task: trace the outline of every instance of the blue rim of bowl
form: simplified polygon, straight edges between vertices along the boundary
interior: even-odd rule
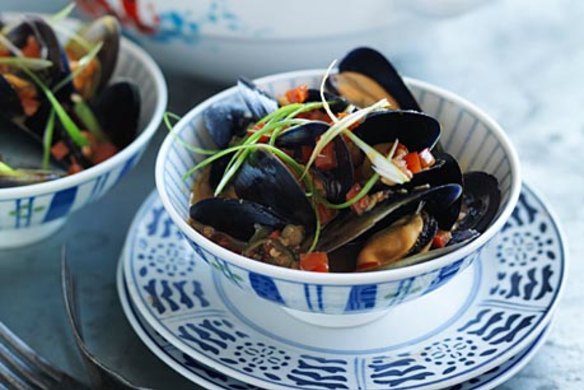
[[[13,199],[25,196],[32,196],[52,193],[64,188],[77,186],[112,169],[117,165],[130,158],[146,145],[156,132],[161,124],[164,112],[167,108],[168,96],[168,91],[165,79],[159,67],[150,55],[136,44],[123,37],[121,43],[121,51],[127,51],[141,63],[145,65],[149,75],[153,78],[157,99],[156,107],[149,121],[134,141],[111,158],[79,173],[53,181],[19,187],[0,189],[0,201]],[[23,15],[16,13],[2,13],[7,19],[19,17]],[[65,23],[78,24],[79,20],[68,18]],[[45,17],[48,15],[37,14]]]
[[[179,214],[174,208],[164,185],[165,161],[172,145],[176,140],[173,135],[167,135],[159,151],[156,161],[155,177],[158,193],[166,210],[181,232],[198,245],[239,267],[247,271],[268,275],[275,278],[327,285],[332,283],[345,286],[385,282],[407,278],[439,269],[458,259],[466,257],[483,246],[500,231],[510,216],[517,202],[521,190],[520,167],[518,155],[509,138],[497,122],[477,106],[454,93],[428,83],[410,78],[405,78],[407,84],[431,91],[460,106],[464,106],[467,111],[472,112],[483,120],[500,141],[510,163],[513,180],[511,184],[509,198],[499,215],[489,228],[476,239],[467,245],[442,257],[426,262],[397,269],[372,272],[350,273],[332,273],[328,274],[289,269],[256,261],[230,251],[209,240],[194,230]],[[213,104],[235,93],[237,87],[231,87],[199,103],[176,124],[177,134],[206,109]],[[322,68],[282,73],[253,80],[259,84],[294,78],[319,76],[326,72]]]

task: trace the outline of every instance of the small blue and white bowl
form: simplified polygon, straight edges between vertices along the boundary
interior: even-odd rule
[[[425,112],[437,118],[442,126],[441,141],[447,151],[458,159],[463,171],[480,170],[494,175],[499,180],[502,200],[497,216],[488,229],[477,239],[457,250],[428,262],[399,269],[362,273],[316,273],[283,268],[256,261],[234,253],[212,242],[193,229],[188,223],[190,194],[195,178],[182,179],[183,174],[202,158],[186,150],[172,135],[167,136],[159,152],[156,164],[156,185],[164,207],[194,250],[221,275],[256,297],[271,301],[303,320],[329,326],[349,326],[373,319],[391,307],[427,294],[446,283],[462,271],[477,258],[481,250],[503,226],[510,215],[518,199],[521,181],[517,154],[501,127],[477,107],[450,92],[420,81],[408,79],[407,83]],[[208,99],[191,110],[175,127],[177,135],[189,144],[208,148],[213,146],[202,121],[202,113],[213,104],[236,96],[237,88],[230,88]],[[324,70],[311,70],[274,75],[256,80],[257,84],[277,97],[290,88],[303,84],[318,89]]]
[[[167,86],[159,67],[146,52],[124,38],[121,43],[117,66],[112,80],[119,78],[130,80],[139,86],[142,104],[139,122],[139,135],[132,143],[111,158],[91,168],[74,175],[48,182],[20,187],[0,189],[0,249],[22,246],[30,244],[48,237],[64,225],[68,217],[75,211],[100,198],[126,175],[137,163],[160,124],[167,104]],[[75,25],[76,21],[68,20],[68,24]],[[18,16],[15,14],[8,17]]]

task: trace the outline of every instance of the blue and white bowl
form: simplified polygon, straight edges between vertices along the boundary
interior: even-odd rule
[[[27,245],[47,237],[62,227],[71,213],[100,198],[126,175],[137,163],[152,137],[160,125],[167,102],[167,87],[160,69],[150,56],[136,45],[123,38],[120,49],[120,54],[115,72],[112,79],[122,78],[135,82],[139,87],[142,103],[138,137],[128,146],[111,158],[91,168],[74,175],[49,182],[20,187],[0,189],[0,249]],[[69,19],[68,24],[72,26],[76,23]]]
[[[198,255],[226,278],[237,284],[253,296],[271,301],[305,320],[322,324],[342,326],[371,319],[388,308],[429,293],[448,282],[477,258],[481,250],[503,226],[510,215],[518,199],[521,184],[517,154],[501,127],[477,107],[450,92],[420,81],[408,79],[407,83],[425,111],[439,120],[442,126],[441,141],[447,151],[458,159],[463,171],[480,170],[494,175],[499,180],[502,200],[497,216],[488,229],[477,239],[460,249],[428,262],[398,269],[364,273],[326,274],[288,269],[259,262],[234,253],[212,242],[193,229],[188,223],[190,194],[195,178],[182,179],[183,174],[202,158],[185,149],[172,135],[167,136],[159,152],[156,165],[156,185],[165,209]],[[190,144],[208,148],[213,146],[202,121],[202,113],[213,104],[231,98],[236,98],[237,89],[230,88],[208,99],[189,112],[175,127],[178,136]],[[280,74],[256,80],[257,84],[278,97],[291,87],[305,84],[318,89],[324,70],[312,70]]]

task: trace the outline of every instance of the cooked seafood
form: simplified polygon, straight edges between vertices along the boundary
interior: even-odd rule
[[[340,62],[338,73],[329,76],[322,91],[312,90],[305,86],[296,86],[277,99],[243,78],[238,83],[241,100],[224,102],[211,107],[204,114],[205,127],[219,149],[194,167],[190,173],[202,170],[206,173],[198,175],[190,212],[192,226],[208,238],[233,251],[259,261],[295,269],[324,272],[347,271],[367,271],[400,267],[422,262],[466,244],[486,229],[497,212],[500,200],[497,179],[483,172],[463,174],[455,158],[438,149],[441,130],[439,122],[422,111],[396,70],[380,53],[368,48],[360,48],[351,52]]]
[[[53,21],[33,16],[26,16],[19,20],[1,22],[0,41],[0,141],[0,188],[32,184],[57,179],[67,175],[76,173],[108,159],[130,143],[136,137],[141,103],[138,87],[127,81],[112,81],[111,77],[119,56],[120,30],[117,20],[110,16],[103,17],[75,32],[68,32],[66,39],[60,42]],[[62,33],[62,26],[57,30]]]

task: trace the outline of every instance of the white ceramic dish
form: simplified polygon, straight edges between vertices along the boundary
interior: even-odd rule
[[[266,0],[249,0],[244,2],[232,0],[203,0],[199,1],[177,0],[129,2],[122,0],[110,0],[97,2],[78,1],[80,8],[93,17],[105,13],[115,13],[124,23],[126,32],[149,52],[166,68],[196,76],[231,83],[241,74],[253,77],[307,67],[321,67],[354,47],[366,42],[370,45],[379,46],[387,43],[387,29],[395,20],[395,2],[391,0],[369,0],[365,6],[357,2],[346,2],[341,5],[336,0],[323,0],[317,1],[301,0],[289,3]]]
[[[28,186],[0,189],[0,249],[25,245],[38,241],[52,234],[62,226],[73,212],[98,199],[123,178],[137,163],[160,123],[167,104],[167,87],[160,69],[148,54],[127,39],[123,39],[117,66],[112,79],[122,78],[131,80],[139,86],[142,103],[138,137],[129,145],[113,157],[91,168],[74,175],[53,181]],[[65,24],[72,28],[77,22],[70,20]],[[8,19],[17,17],[17,14],[5,14]]]
[[[499,180],[502,197],[498,215],[491,225],[480,237],[464,247],[431,261],[399,269],[364,273],[326,274],[315,272],[306,272],[279,267],[251,260],[227,250],[202,236],[187,223],[189,216],[189,200],[194,177],[183,180],[181,176],[201,158],[189,152],[171,134],[166,138],[159,152],[156,165],[156,184],[165,209],[196,252],[223,276],[241,289],[290,309],[306,320],[334,326],[345,326],[373,319],[384,310],[428,293],[445,284],[472,263],[486,243],[502,228],[512,211],[520,192],[520,175],[517,155],[504,132],[489,116],[467,101],[449,92],[419,81],[407,80],[409,86],[425,112],[437,118],[442,126],[441,141],[446,151],[456,157],[464,171],[481,170],[493,175]],[[230,88],[212,97],[194,108],[175,126],[176,134],[190,144],[209,148],[213,147],[204,127],[201,114],[213,104],[229,99],[237,98],[237,89]],[[324,71],[314,70],[281,74],[256,80],[259,86],[276,97],[292,87],[303,84],[318,88]],[[306,302],[307,291],[318,291],[319,305],[313,305]]]
[[[124,312],[128,321],[140,339],[157,357],[174,370],[189,380],[208,390],[222,390],[226,389],[249,390],[259,390],[258,387],[236,380],[199,362],[194,358],[185,354],[164,339],[161,335],[148,325],[146,321],[139,315],[133,303],[128,295],[122,267],[125,260],[121,257],[117,274],[117,286],[119,298]],[[487,390],[492,389],[508,380],[526,366],[544,344],[550,332],[552,326],[548,325],[540,335],[527,348],[504,363],[488,372],[457,385],[456,390]]]
[[[291,317],[272,303],[260,300],[251,300],[236,286],[228,282],[190,251],[155,194],[145,201],[131,226],[122,257],[122,264],[129,295],[140,317],[165,340],[195,361],[241,381],[268,389],[301,388],[345,388],[377,389],[381,387],[438,389],[456,385],[487,372],[528,348],[547,326],[556,308],[564,286],[567,262],[562,235],[546,204],[527,187],[523,187],[520,200],[506,226],[488,245],[477,260],[461,275],[443,288],[417,300],[399,306],[377,321],[355,328],[333,329],[307,324]],[[317,304],[317,292],[311,289],[305,298]]]

